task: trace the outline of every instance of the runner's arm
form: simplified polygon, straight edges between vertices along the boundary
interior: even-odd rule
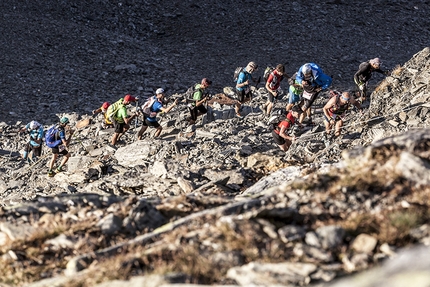
[[[294,137],[289,136],[285,133],[287,129],[288,128],[284,125],[281,125],[280,131],[279,134],[282,138],[289,140],[291,140],[292,142],[293,138]]]
[[[175,101],[172,105],[167,108],[161,108],[161,111],[164,113],[168,113],[171,109],[177,105],[178,99],[175,99]],[[197,103],[196,104],[197,106]]]

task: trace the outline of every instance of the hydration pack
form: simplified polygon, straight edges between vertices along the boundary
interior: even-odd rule
[[[263,77],[265,81],[266,83],[269,76],[274,70],[275,68],[271,66],[267,66],[264,72]]]
[[[194,84],[194,85],[187,89],[187,91],[185,93],[185,97],[188,102],[193,101],[194,101],[194,93],[197,91],[195,87],[198,85],[196,84]]]
[[[267,123],[269,130],[276,130],[280,122],[284,120],[288,120],[289,121],[285,114],[282,110],[279,110],[272,114]]]
[[[239,74],[243,71],[244,67],[237,67],[234,72],[233,79],[234,82],[237,82]]]
[[[53,148],[61,144],[63,140],[59,139],[58,140],[59,129],[58,125],[53,125],[46,131],[45,136],[45,142],[48,147]]]
[[[123,101],[122,97],[121,99],[114,103],[109,106],[106,112],[106,117],[110,120],[108,121],[113,122],[115,116],[122,105]]]
[[[153,105],[157,99],[156,96],[152,96],[142,105],[142,109],[143,113],[152,117],[154,116],[153,112],[154,113],[151,109]],[[155,114],[156,116],[156,113]]]

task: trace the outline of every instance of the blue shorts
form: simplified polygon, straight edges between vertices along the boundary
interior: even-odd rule
[[[288,103],[290,104],[294,104],[299,102],[300,100],[300,95],[295,94],[294,92],[293,94],[293,90],[292,92],[290,88],[289,93],[289,98]]]

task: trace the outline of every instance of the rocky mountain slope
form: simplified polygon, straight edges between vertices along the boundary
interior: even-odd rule
[[[338,277],[368,269],[387,259],[394,258],[401,248],[421,244],[428,245],[430,240],[429,217],[430,168],[429,157],[429,110],[430,48],[425,48],[383,81],[372,95],[370,105],[362,120],[349,125],[329,149],[323,148],[313,152],[313,162],[307,162],[302,153],[311,153],[307,145],[323,145],[318,131],[309,130],[301,135],[308,138],[290,149],[296,154],[282,156],[277,147],[265,143],[270,138],[268,128],[259,127],[261,111],[250,111],[238,126],[236,118],[228,118],[231,107],[219,110],[214,102],[212,113],[226,115],[227,119],[216,119],[183,132],[175,125],[179,119],[165,119],[166,135],[162,140],[125,138],[126,144],[117,150],[111,149],[104,143],[110,136],[99,130],[99,138],[95,138],[96,125],[86,125],[92,118],[81,120],[80,136],[72,148],[75,155],[71,158],[67,171],[47,180],[45,173],[46,158],[31,166],[26,166],[15,155],[2,155],[2,202],[0,232],[3,267],[0,278],[8,286],[69,286],[159,286],[209,284],[237,286],[324,286]],[[11,146],[16,143],[7,125],[2,134],[2,141]],[[404,255],[398,272],[410,270],[406,261],[410,256]],[[427,269],[424,260],[416,262],[418,271]],[[428,285],[428,277],[423,276],[421,284]],[[379,105],[378,115],[371,115]]]
[[[429,145],[430,51],[428,47],[409,58],[428,44],[428,22],[426,1],[385,3],[376,1],[363,8],[359,3],[327,2],[314,5],[299,1],[287,6],[278,1],[241,7],[238,3],[214,2],[203,4],[186,1],[155,5],[148,1],[29,2],[19,5],[5,1],[2,30],[12,45],[3,45],[2,94],[5,104],[1,106],[0,189],[2,207],[0,211],[1,286],[180,286],[212,285],[235,286],[394,286],[389,276],[395,271],[399,282],[411,277],[408,272],[424,272],[414,286],[428,286],[426,247],[403,254],[402,248],[429,244]],[[393,68],[391,75],[377,84],[363,114],[351,109],[343,133],[326,148],[321,138],[322,124],[320,109],[327,96],[323,95],[316,104],[316,126],[295,132],[301,137],[287,153],[282,153],[273,142],[259,105],[265,101],[266,94],[261,86],[254,89],[255,100],[242,110],[244,118],[236,118],[228,98],[231,75],[238,58],[245,65],[249,57],[263,63],[290,61],[267,45],[267,31],[275,23],[280,26],[299,22],[303,24],[290,26],[301,36],[307,30],[322,47],[337,28],[350,33],[336,34],[336,42],[343,43],[322,53],[320,46],[306,48],[295,41],[281,44],[284,38],[280,29],[273,45],[294,50],[291,72],[312,56],[330,71],[339,69],[339,75],[335,74],[334,88],[352,88],[350,78],[362,58],[390,55],[385,63]],[[153,140],[150,133],[143,141],[136,141],[134,126],[116,151],[108,146],[112,130],[100,130],[101,117],[91,117],[89,112],[106,99],[115,99],[128,92],[144,98],[161,85],[177,98],[188,85],[201,78],[203,74],[219,82],[213,89],[208,113],[194,126],[184,126],[182,119],[187,107],[181,105],[161,118],[164,129],[161,140]],[[72,156],[65,172],[46,178],[46,166],[50,153],[46,147],[40,161],[29,167],[17,154],[27,140],[27,135],[17,136],[16,130],[33,118],[47,126],[67,114],[77,131],[71,146]],[[353,41],[354,53],[340,52],[356,27],[379,27],[376,34],[368,29]],[[259,27],[251,38],[241,36],[240,24]],[[349,275],[367,269],[375,270],[361,275],[362,281],[348,281]],[[305,11],[311,16],[321,25],[311,25],[301,18]],[[199,11],[208,25],[195,24],[195,11]],[[406,33],[394,36],[392,29],[401,25]],[[372,40],[376,44],[363,51],[363,45]],[[366,15],[380,14],[362,21],[363,9]],[[405,23],[398,20],[400,15],[410,17]],[[337,25],[329,20],[339,14]],[[403,41],[403,37],[415,37],[415,41]],[[422,257],[411,264],[417,253]],[[286,103],[279,102],[277,108],[282,109]],[[269,19],[263,25],[258,19]]]
[[[4,0],[0,5],[3,15],[0,19],[1,44],[0,49],[0,93],[3,103],[0,107],[0,120],[9,124],[36,119],[48,126],[57,120],[56,114],[73,112],[87,114],[106,100],[113,101],[128,93],[139,96],[154,92],[156,88],[163,87],[171,93],[181,92],[204,76],[214,80],[213,93],[219,93],[224,86],[232,85],[232,75],[235,68],[254,59],[263,69],[267,64],[287,63],[287,74],[292,74],[305,62],[313,61],[321,65],[327,74],[333,75],[335,88],[352,88],[352,77],[361,62],[376,57],[381,57],[385,68],[390,69],[405,62],[429,44],[429,0],[403,1],[399,0],[370,2],[333,0],[314,3],[307,1],[295,1],[286,4],[280,1],[249,1],[245,4],[232,1],[213,0],[202,3],[190,0],[162,3],[147,0],[105,1],[20,1]]]

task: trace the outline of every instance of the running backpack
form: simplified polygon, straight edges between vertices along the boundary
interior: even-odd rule
[[[106,112],[106,116],[112,123],[114,120],[114,116],[115,116],[122,105],[123,100],[121,97],[121,99],[114,103],[109,106]]]
[[[263,77],[265,81],[266,83],[269,76],[274,70],[275,68],[271,66],[270,66],[266,67],[266,68],[264,72]]]
[[[150,97],[142,106],[142,109],[143,113],[147,115],[151,115],[152,112],[151,109],[152,106],[155,102],[157,100],[155,96]]]
[[[233,81],[236,82],[237,82],[239,74],[243,71],[244,68],[242,67],[237,67],[234,72]]]
[[[187,89],[187,91],[185,93],[185,97],[187,101],[194,101],[194,94],[196,91],[195,87],[196,87],[197,84],[194,84],[194,85]]]
[[[59,129],[57,125],[53,125],[46,131],[45,136],[45,142],[48,147],[53,148],[61,144],[62,142],[62,140],[61,139],[57,139],[58,137]]]
[[[280,122],[286,119],[289,121],[289,120],[283,112],[282,110],[279,110],[275,112],[274,115],[270,117],[267,123],[269,130],[273,130],[277,129],[278,126]]]

